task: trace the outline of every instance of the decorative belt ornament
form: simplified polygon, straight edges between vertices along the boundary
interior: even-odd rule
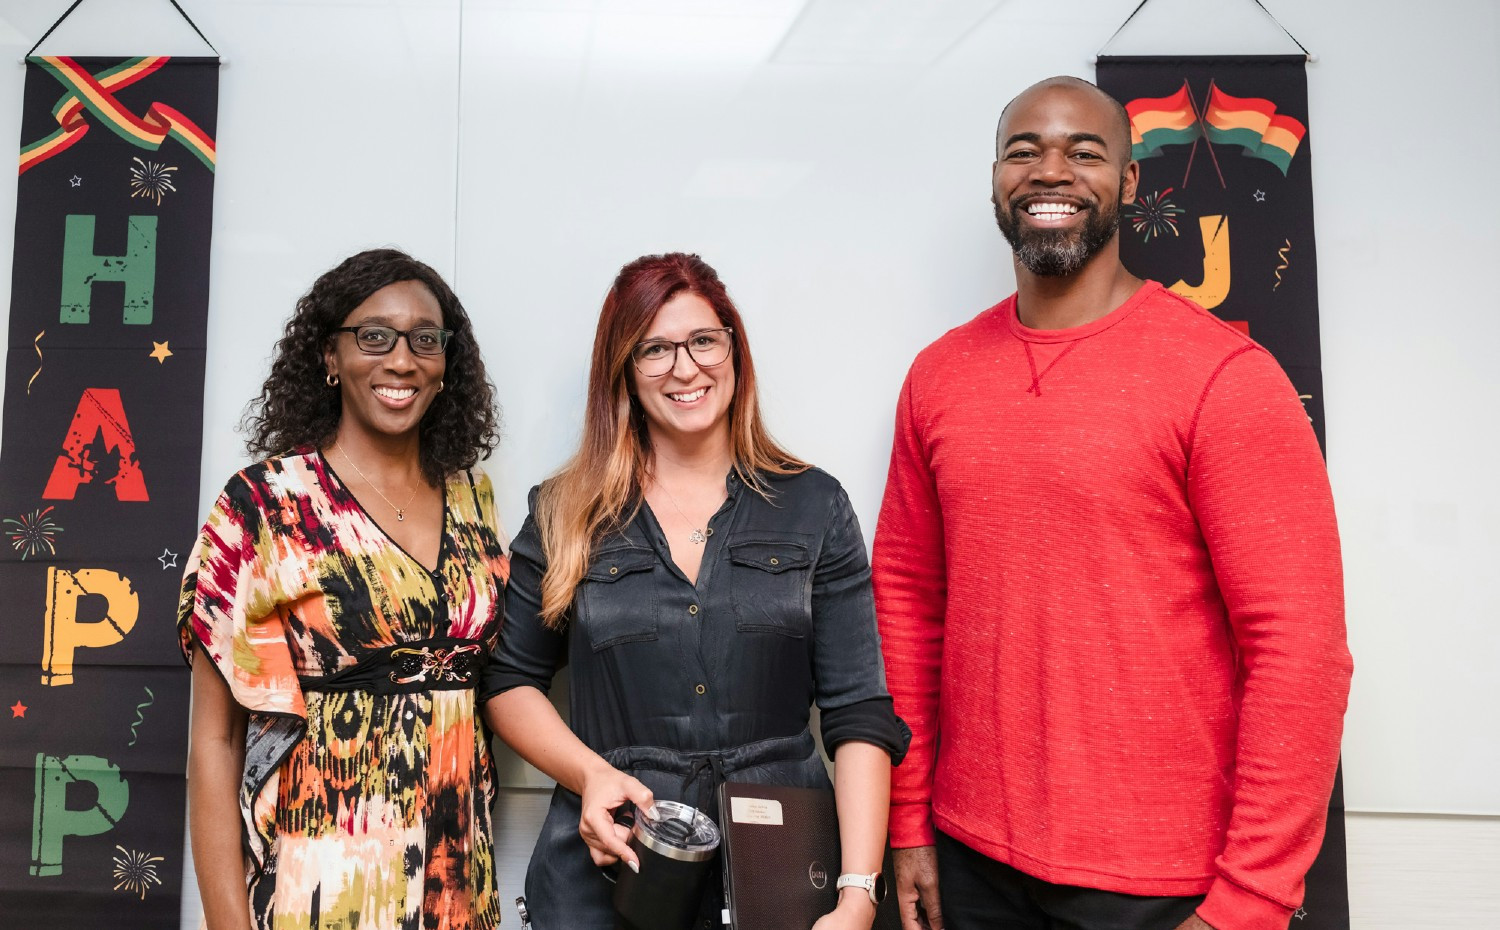
[[[390,680],[399,685],[417,683],[468,683],[473,676],[477,664],[474,660],[480,649],[479,645],[473,643],[448,649],[442,648],[398,648],[391,651],[391,658],[397,668],[389,673]]]
[[[474,687],[489,658],[483,641],[450,637],[435,637],[430,639],[394,644],[366,655],[355,665],[328,676],[300,676],[299,682],[304,692],[333,692],[366,691],[379,694],[413,693],[444,690],[461,690]]]

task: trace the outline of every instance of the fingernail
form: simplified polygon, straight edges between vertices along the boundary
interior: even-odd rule
[[[639,874],[639,866],[637,862],[633,860],[626,860],[626,864],[632,871],[634,873]]]

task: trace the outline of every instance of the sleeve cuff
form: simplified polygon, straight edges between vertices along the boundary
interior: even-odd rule
[[[477,691],[478,702],[480,705],[497,695],[520,686],[533,686],[544,694],[549,693],[551,680],[539,680],[517,672],[499,670],[490,664],[482,675]]]
[[[892,803],[890,810],[889,825],[890,845],[894,848],[906,848],[936,845],[936,832],[933,823],[930,802],[910,802],[908,803]]]
[[[860,701],[853,704],[820,712],[820,727],[825,748],[831,756],[840,744],[850,741],[866,742],[879,747],[890,755],[893,766],[899,764],[905,756],[911,740],[910,728],[893,712],[893,702],[890,696]]]
[[[1287,930],[1294,910],[1259,895],[1220,877],[1216,879],[1204,901],[1197,909],[1198,916],[1216,930]]]

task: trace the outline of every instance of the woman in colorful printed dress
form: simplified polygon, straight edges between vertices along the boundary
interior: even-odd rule
[[[760,419],[755,374],[742,320],[714,270],[695,255],[643,257],[622,269],[605,301],[596,332],[581,448],[561,472],[533,492],[531,514],[516,538],[501,640],[480,690],[488,721],[519,754],[559,782],[527,873],[527,904],[538,930],[612,930],[610,886],[596,865],[637,862],[612,814],[628,801],[643,809],[655,800],[685,801],[717,818],[714,784],[721,780],[828,788],[830,780],[809,728],[811,704],[819,705],[823,743],[834,760],[844,878],[836,909],[819,919],[816,930],[869,930],[881,894],[890,768],[904,753],[910,734],[894,714],[883,676],[866,551],[849,499],[833,477],[796,459],[770,439]],[[571,730],[544,695],[564,660],[570,664]],[[718,926],[722,898],[711,879],[695,926]]]
[[[262,393],[247,414],[250,452],[263,461],[234,475],[218,498],[186,567],[178,629],[193,675],[189,800],[194,859],[208,930],[488,930],[499,921],[489,809],[494,789],[487,731],[475,714],[475,681],[495,634],[508,565],[489,480],[474,466],[497,442],[497,412],[469,319],[454,294],[433,269],[395,250],[375,250],[353,256],[317,280],[286,327]]]

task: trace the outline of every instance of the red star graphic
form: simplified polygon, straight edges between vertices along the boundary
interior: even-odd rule
[[[24,718],[28,707],[18,700],[15,704],[10,707],[12,712],[13,718]]]

